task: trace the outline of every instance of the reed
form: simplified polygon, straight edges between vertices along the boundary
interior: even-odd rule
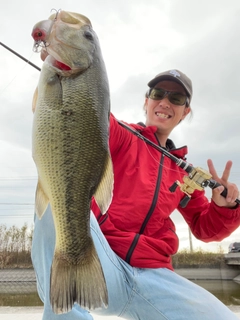
[[[197,249],[192,252],[191,252],[187,249],[180,250],[177,254],[172,257],[172,261],[174,269],[175,268],[199,268],[206,267],[210,268],[221,267],[225,262],[224,254],[222,249],[220,246],[218,252],[211,252],[205,251],[200,248]]]
[[[33,226],[29,227],[26,223],[20,228],[19,228],[14,225],[8,228],[6,225],[0,225],[0,269],[9,268],[32,268],[31,255],[31,249],[33,233]],[[224,255],[223,251],[220,246],[218,252],[207,252],[199,248],[191,252],[187,249],[180,250],[177,254],[172,257],[172,261],[174,268],[186,268],[213,267],[220,267],[224,261]]]

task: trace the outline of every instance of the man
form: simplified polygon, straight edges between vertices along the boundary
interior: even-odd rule
[[[103,216],[94,200],[92,201],[91,233],[103,268],[108,290],[109,303],[108,308],[97,310],[98,314],[107,316],[114,315],[128,319],[154,320],[159,319],[226,320],[237,319],[233,313],[210,293],[176,274],[171,266],[171,256],[178,251],[178,238],[175,232],[175,227],[169,215],[176,209],[181,213],[196,237],[205,242],[221,240],[230,235],[240,224],[240,210],[235,201],[239,193],[236,185],[228,182],[232,162],[227,163],[221,178],[217,176],[212,161],[208,161],[209,170],[215,180],[224,185],[212,191],[212,199],[210,203],[202,191],[195,191],[186,207],[182,209],[180,202],[184,196],[179,188],[173,193],[169,191],[170,186],[177,180],[181,181],[186,173],[171,160],[125,128],[111,114],[110,121],[110,138],[109,142],[114,171],[114,190],[112,202],[107,213]],[[170,70],[159,74],[148,83],[149,88],[145,102],[146,124],[131,124],[131,128],[138,131],[142,136],[165,148],[176,157],[184,159],[187,152],[187,147],[177,148],[168,137],[171,132],[191,111],[192,87],[191,79],[178,70]],[[50,207],[40,221],[36,219],[32,255],[38,281],[39,294],[44,303],[44,320],[61,319],[92,319],[91,315],[77,305],[68,314],[58,316],[52,312],[49,300],[49,288],[50,270],[55,241],[54,227]],[[228,189],[227,198],[222,197],[223,186]]]

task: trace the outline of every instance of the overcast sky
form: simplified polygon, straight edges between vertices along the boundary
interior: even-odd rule
[[[112,111],[117,118],[130,122],[145,121],[143,109],[144,94],[147,88],[147,82],[160,72],[170,69],[179,69],[188,75],[193,81],[192,119],[185,119],[170,136],[177,146],[188,145],[189,149],[188,161],[194,165],[207,169],[206,159],[212,158],[220,176],[227,160],[234,160],[231,178],[240,188],[240,145],[239,141],[240,133],[240,44],[239,40],[240,28],[240,0],[141,0],[124,1],[120,0],[45,1],[9,0],[1,4],[0,19],[0,41],[40,67],[42,65],[39,55],[32,52],[33,42],[31,36],[32,28],[38,21],[47,19],[51,13],[51,9],[60,9],[85,14],[90,20],[99,38],[108,74],[110,84]],[[2,47],[0,45],[0,111],[0,223],[22,226],[25,221],[30,225],[33,220],[34,197],[37,175],[31,152],[31,139],[32,117],[31,106],[33,93],[38,82],[39,72]],[[179,213],[174,213],[173,216],[180,239],[180,249],[189,245],[187,227]],[[240,240],[239,228],[234,234],[220,244],[226,252],[230,242]],[[193,244],[195,248],[200,246],[206,250],[218,250],[219,243],[206,245],[194,239]],[[207,196],[211,194],[210,190],[206,190]]]

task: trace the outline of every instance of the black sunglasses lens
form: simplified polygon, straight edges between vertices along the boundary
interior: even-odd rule
[[[187,97],[184,95],[180,93],[170,93],[168,96],[170,102],[176,105],[184,105],[186,103]]]
[[[165,91],[161,89],[157,89],[153,88],[150,93],[149,97],[154,100],[161,100],[163,99],[165,95]]]

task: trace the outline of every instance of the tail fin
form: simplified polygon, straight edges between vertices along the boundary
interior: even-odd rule
[[[50,298],[53,311],[57,314],[69,312],[72,308],[75,301],[82,307],[90,310],[99,307],[108,307],[108,297],[106,284],[102,268],[96,251],[93,242],[91,248],[88,252],[86,258],[83,257],[79,262],[73,264],[62,255],[55,253],[54,255],[51,272],[51,281]]]

